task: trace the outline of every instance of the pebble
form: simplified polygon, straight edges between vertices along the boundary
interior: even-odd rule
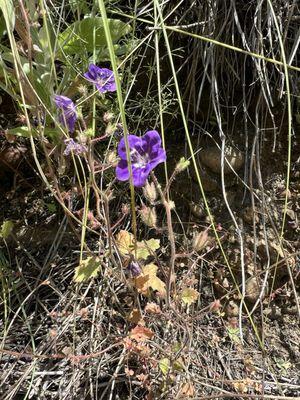
[[[207,148],[200,152],[200,158],[201,162],[213,172],[217,174],[221,174],[221,150],[217,146],[213,146]],[[236,173],[243,166],[244,162],[244,154],[237,149],[230,146],[225,147],[224,173],[227,174],[233,173],[232,168]]]

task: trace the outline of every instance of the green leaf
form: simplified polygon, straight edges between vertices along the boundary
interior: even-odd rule
[[[116,243],[121,254],[126,257],[127,256],[135,255],[134,246],[134,238],[133,234],[125,230],[121,230],[118,234],[116,238]],[[136,259],[147,259],[148,256],[153,254],[160,246],[160,241],[157,239],[151,239],[147,241],[136,242]]]
[[[0,20],[0,38],[2,38],[2,37],[7,31],[4,15],[2,14],[1,13]]]
[[[98,49],[107,47],[103,25],[103,21],[101,17],[89,17],[79,21],[77,21],[69,26],[65,31],[60,34],[58,40],[59,44],[62,49],[64,54],[68,55],[72,55],[80,53],[84,50],[89,52],[93,52],[94,48]],[[129,33],[131,29],[130,25],[119,20],[115,19],[109,19],[108,21],[113,42],[116,43],[120,38]]]
[[[85,282],[92,278],[97,276],[99,272],[101,267],[100,260],[98,257],[88,257],[87,259],[83,260],[82,261],[79,266],[75,268],[75,270],[74,281],[78,283],[83,282]]]
[[[86,0],[69,0],[69,3],[70,7],[74,13],[81,13],[85,14],[89,13],[89,9]]]
[[[180,359],[174,361],[173,365],[173,369],[180,372],[185,370],[185,367],[183,362],[181,358],[178,358]]]
[[[2,10],[3,14],[6,24],[7,30],[9,30],[12,32],[13,32],[15,23],[15,16],[13,0],[0,0],[0,9]]]
[[[12,128],[5,131],[6,134],[10,135],[14,135],[16,136],[29,138],[31,135],[32,134],[35,138],[36,134],[36,131],[32,130],[29,130],[27,126],[19,126],[21,127]]]
[[[240,343],[239,328],[238,327],[234,327],[228,326],[227,328],[227,332],[231,340],[237,344],[241,344]]]
[[[19,126],[21,127],[12,128],[5,131],[6,134],[11,135],[28,138],[30,138],[30,133],[34,137],[38,137],[39,135],[38,130],[34,129],[29,130],[27,126]],[[44,136],[53,140],[56,141],[61,137],[61,131],[57,129],[53,128],[44,128],[43,130]]]
[[[160,246],[160,241],[157,239],[149,239],[151,240],[141,242],[137,242],[137,259],[147,259],[147,257],[153,254]]]
[[[170,360],[168,358],[164,358],[159,361],[159,367],[163,375],[166,376],[168,374],[170,367]]]
[[[45,204],[47,208],[50,213],[55,213],[57,210],[56,204],[54,203],[45,203]]]
[[[11,233],[13,229],[14,225],[15,224],[12,221],[8,220],[5,221],[4,221],[1,227],[0,233],[0,237],[4,238],[2,239],[7,239],[8,237]]]
[[[292,367],[292,365],[290,361],[279,358],[274,358],[276,363],[277,367],[285,373]]]

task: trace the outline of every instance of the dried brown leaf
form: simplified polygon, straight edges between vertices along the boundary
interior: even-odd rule
[[[143,342],[143,341],[151,339],[154,335],[154,333],[149,329],[143,326],[137,325],[136,327],[132,329],[129,336],[130,338],[135,340],[138,342]]]

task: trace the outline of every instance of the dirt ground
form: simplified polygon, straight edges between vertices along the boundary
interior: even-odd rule
[[[183,255],[176,260],[177,291],[186,284],[193,284],[200,294],[196,303],[187,307],[174,302],[173,307],[167,308],[164,301],[154,294],[151,299],[137,298],[127,280],[126,274],[115,264],[107,264],[98,277],[86,285],[76,286],[72,280],[79,253],[80,228],[69,221],[48,190],[44,188],[35,170],[28,143],[21,139],[11,143],[1,136],[0,219],[14,221],[14,232],[0,247],[2,291],[1,312],[1,329],[4,333],[1,348],[1,399],[104,399],[247,398],[300,398],[300,331],[296,295],[299,303],[300,275],[299,239],[300,179],[300,152],[299,135],[293,136],[293,154],[284,238],[280,246],[279,240],[285,196],[286,168],[286,138],[284,132],[277,137],[276,151],[272,153],[273,135],[258,135],[259,162],[254,160],[251,176],[251,146],[246,152],[244,137],[241,130],[227,141],[243,153],[245,160],[236,177],[226,178],[226,193],[229,209],[224,200],[220,175],[207,169],[204,177],[213,189],[207,191],[207,200],[221,239],[222,245],[230,266],[229,270],[216,240],[192,171],[185,171],[174,183],[171,194],[175,202],[174,224],[177,252]],[[154,334],[150,343],[123,343],[136,323],[131,312],[139,308],[146,325]],[[239,297],[234,280],[241,284],[241,239],[245,260],[246,294],[242,317],[243,341],[239,334]],[[207,229],[209,240],[204,252],[190,255],[188,250],[196,233]],[[149,235],[161,238],[160,263],[163,272],[169,261],[169,248],[166,234],[153,231]],[[119,188],[111,210],[115,220],[120,216],[122,204],[129,198],[127,192]],[[197,149],[212,147],[214,141],[204,134],[197,142]],[[89,234],[87,238],[88,247],[97,253],[99,244],[97,235]],[[178,146],[171,142],[168,152],[178,156]],[[158,309],[146,312],[148,301],[156,303]],[[231,212],[241,228],[240,239],[232,219]],[[160,209],[159,220],[164,224],[164,214]],[[251,133],[248,140],[252,144],[255,133]],[[244,185],[246,172],[248,188]],[[76,198],[71,206],[76,209]],[[130,218],[124,217],[123,226]],[[167,368],[162,366],[167,358]]]

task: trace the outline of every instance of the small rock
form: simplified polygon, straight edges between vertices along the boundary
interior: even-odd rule
[[[252,207],[246,207],[244,211],[243,212],[242,216],[245,222],[247,222],[249,224],[253,224],[253,221],[256,225],[259,221],[259,218],[256,212],[255,213]]]
[[[252,277],[247,281],[246,286],[246,299],[254,303],[258,298],[260,294],[260,290],[261,290],[258,278],[256,277]]]
[[[225,310],[227,317],[237,317],[239,314],[239,307],[235,302],[231,300],[227,305],[225,309]]]
[[[1,150],[0,155],[0,162],[3,162],[4,165],[15,167],[19,164],[27,150],[28,149],[24,146],[19,145],[15,147],[13,146],[8,146]]]
[[[263,312],[265,316],[271,319],[271,320],[275,320],[280,319],[282,318],[282,314],[281,309],[277,306],[274,305],[274,306],[266,308]]]
[[[192,213],[194,217],[198,218],[202,219],[201,218],[205,216],[205,210],[203,204],[192,202],[194,201],[190,201],[188,204],[191,212]]]
[[[200,154],[200,159],[202,163],[215,173],[220,174],[221,172],[221,151],[218,147],[214,146],[213,147],[209,147],[203,150]],[[230,146],[225,147],[224,172],[226,174],[233,173],[232,168],[236,172],[243,166],[244,162],[244,154],[237,149]]]

